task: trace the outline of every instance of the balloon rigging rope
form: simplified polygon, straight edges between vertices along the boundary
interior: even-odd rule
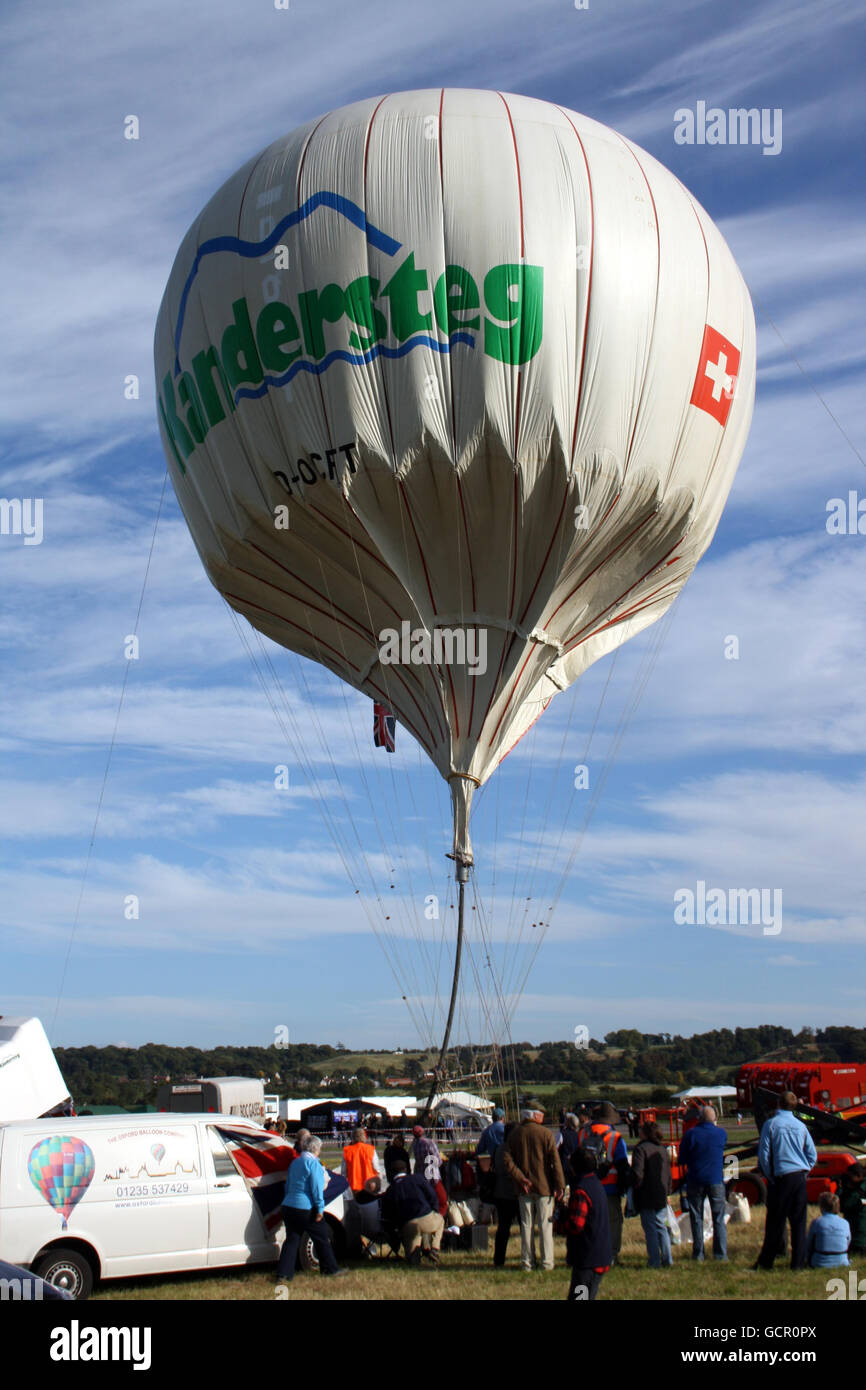
[[[378,900],[384,920],[385,910],[363,850],[357,828],[345,798],[344,803],[349,821],[361,850],[360,861],[356,860],[348,842],[344,843],[335,819],[331,813],[326,793],[321,786],[313,761],[305,752],[306,745],[301,735],[295,715],[259,633],[254,627],[252,631],[270,671],[292,731],[287,726],[271,696],[265,676],[258,664],[241,622],[234,610],[227,604],[234,625],[286,741],[304,770],[307,780],[344,867],[348,881],[361,899],[362,907],[374,933],[381,945],[398,988],[405,998],[408,992],[389,951],[384,947],[382,931],[352,869],[352,864],[362,862],[370,878],[372,894]],[[414,1024],[423,1037],[423,1029],[410,1008]]]
[[[352,546],[352,550],[357,576],[361,589],[367,614],[369,628],[371,632],[375,632],[375,626],[373,621],[368,592],[358,555],[354,537],[350,536]],[[427,844],[429,837],[429,818],[427,817],[426,804],[425,802],[425,853],[427,857],[428,868],[431,880],[433,879],[433,872],[429,857],[429,851]],[[399,509],[401,520],[401,527],[403,538],[405,562],[407,574],[409,569],[408,550],[402,504]],[[442,1002],[439,994],[438,983],[438,969],[432,976],[435,982],[434,993],[434,1012],[441,1012],[442,1006]],[[386,694],[390,698],[389,682],[390,676],[387,666],[381,666],[383,681],[385,686]],[[435,1036],[431,1029],[429,1037],[430,1046],[435,1045]],[[410,794],[412,798],[413,806],[416,810],[414,798],[414,792],[411,788],[411,779],[407,779],[410,781]],[[418,928],[415,933],[417,939],[419,932],[423,933],[423,928]],[[358,758],[360,764],[360,752],[358,752]],[[395,802],[396,800],[396,782],[395,785]],[[423,943],[425,951],[426,951],[426,943]],[[415,905],[417,910],[417,900],[415,900]],[[393,769],[392,771],[392,781],[393,779]]]
[[[791,359],[794,363],[859,462],[866,468],[866,461],[853,442],[835,415],[824,397],[812,380],[810,376],[783,336],[776,324],[750,285],[749,289],[751,296],[763,315],[774,331]]]
[[[410,896],[415,897],[405,850],[398,836],[391,811],[391,799],[387,796],[373,797],[367,777],[367,771],[358,742],[357,721],[349,707],[346,683],[340,680],[340,690],[346,712],[346,718],[354,746],[357,769],[371,810],[379,839],[384,863],[389,873],[389,879],[394,877],[394,868],[389,862],[394,856],[395,849],[402,856],[410,886]],[[402,897],[391,901],[396,918],[409,916],[406,925],[408,934],[413,934],[424,952],[424,944],[420,939],[417,927],[413,927],[412,914],[407,912]],[[386,843],[377,812],[377,800],[384,805],[390,827],[390,842]],[[308,701],[314,713],[323,747],[326,741],[317,717],[316,706],[306,682],[306,672],[299,659],[298,665],[308,693]],[[415,968],[414,955],[406,963],[411,973],[409,987],[420,994]],[[342,780],[334,767],[334,773],[345,802],[347,802]],[[395,953],[399,953],[396,936],[393,929],[391,935]],[[339,638],[343,653],[344,662],[348,663],[341,632]],[[333,603],[329,593],[328,597],[333,611]],[[308,628],[312,627],[307,613]]]
[[[473,883],[473,891],[478,909],[478,920],[479,934],[485,953],[485,963],[489,969],[495,995],[502,1021],[499,1026],[491,1029],[490,1039],[495,1048],[495,1054],[503,1091],[510,1089],[507,1074],[507,1062],[503,1065],[500,1038],[511,1058],[511,1083],[514,1089],[515,1103],[517,1105],[517,1071],[514,1047],[510,1024],[510,1015],[493,953],[488,926],[486,922],[483,902]]]
[[[536,857],[530,872],[527,891],[520,895],[524,904],[516,934],[514,930],[514,918],[520,860],[524,847],[524,833],[539,731],[539,723],[537,719],[532,728],[530,738],[530,755],[527,773],[522,825],[519,838],[521,855],[516,856],[514,882],[509,910],[505,949],[503,955],[503,977],[511,971],[506,962],[510,954],[517,961],[523,945],[527,921],[533,896],[535,873],[542,852],[556,777],[551,779],[550,789],[541,832],[537,837]],[[558,526],[559,534],[556,573],[561,576],[566,555],[575,545],[575,531],[569,532],[567,525]],[[569,716],[560,751],[560,759],[570,727],[575,703],[571,701],[569,707]],[[566,479],[563,512],[568,501],[569,479],[572,474]]]
[[[579,685],[568,704],[568,716],[563,732],[559,750],[555,764],[555,770],[549,781],[549,789],[541,827],[536,836],[536,852],[531,868],[527,888],[528,900],[533,900],[536,895],[536,878],[543,855],[547,847],[547,834],[556,786],[556,772],[561,768],[568,738],[570,734],[575,711],[578,701]],[[600,701],[593,727],[594,729],[601,706]],[[542,892],[542,885],[538,886],[538,894]]]
[[[297,668],[304,686],[306,706],[317,731],[321,748],[330,764],[335,783],[339,787],[342,803],[358,845],[358,849],[370,879],[372,890],[381,912],[382,922],[377,934],[397,980],[401,987],[401,996],[407,1000],[412,993],[418,994],[413,963],[411,980],[399,978],[405,970],[406,962],[401,967],[399,950],[393,928],[383,925],[390,915],[376,886],[373,871],[363,845],[360,834],[338,771],[319,719],[317,706],[309,687],[302,659],[296,655]],[[349,713],[348,722],[354,739],[359,767],[385,862],[390,858],[376,811],[375,802],[371,795],[357,745],[355,721]],[[286,708],[290,709],[290,702],[257,630],[252,629]],[[426,1028],[418,1028],[417,1019],[413,1018],[422,1040],[430,1026],[421,1002]],[[343,700],[348,701],[344,683],[341,682]]]
[[[394,822],[391,807],[398,803],[398,790],[393,765],[389,762],[392,797],[385,793],[376,798],[372,795],[365,765],[357,738],[356,721],[349,707],[345,681],[339,681],[348,723],[352,737],[357,767],[375,822],[384,860],[393,857],[395,848],[402,859],[409,885],[411,907],[407,909],[402,897],[392,901],[396,909],[395,915],[403,919],[407,937],[413,937],[426,964],[428,976],[433,976],[433,966],[421,919],[416,915],[420,898],[414,884],[410,862]],[[409,952],[401,968],[408,976],[407,990],[401,990],[404,1000],[410,990],[421,1001],[425,997],[417,976],[415,955]],[[355,565],[365,604],[370,630],[374,628],[368,593],[353,538],[352,545]],[[385,806],[391,832],[390,851],[383,835],[376,810],[377,799]],[[422,1004],[427,1030],[422,1036],[423,1045],[433,1044],[435,1029]],[[336,612],[321,559],[319,563],[324,588],[334,617]],[[349,664],[341,629],[338,624],[337,631],[345,664]],[[400,953],[394,933],[388,933],[392,951],[398,958]],[[409,794],[417,820],[418,815],[412,782],[409,777]],[[377,764],[376,776],[380,794],[382,790],[382,775]],[[389,671],[384,666],[382,672],[388,694]],[[425,835],[425,852],[429,869],[432,874]],[[439,1006],[437,989],[434,1009]],[[325,744],[324,736],[320,731],[321,742]],[[308,621],[308,628],[312,631],[312,624]]]
[[[529,734],[529,756],[526,771],[521,823],[518,838],[519,847],[516,856],[508,922],[508,940],[510,948],[514,953],[519,951],[530,903],[522,892],[519,899],[523,901],[522,913],[518,905],[518,881],[521,874],[522,862],[525,846],[526,819],[529,806],[537,736],[537,723]]]
[[[578,832],[556,889],[546,922],[542,923],[533,951],[517,987],[517,999],[521,995],[537,955],[560,899],[571,870],[619,753],[625,734],[645,692],[672,623],[675,604],[672,604],[657,624],[653,638],[642,659],[627,702],[623,710],[614,736],[613,745],[604,764],[582,824]]]
[[[555,776],[551,781],[540,835],[536,835],[536,854],[530,873],[527,890],[519,896],[524,905],[519,928],[515,931],[515,911],[518,898],[517,883],[525,841],[524,835],[527,810],[537,749],[538,727],[537,722],[532,731],[530,742],[530,757],[527,768],[523,815],[520,838],[521,854],[515,857],[515,880],[508,908],[506,923],[503,933],[502,966],[503,977],[511,973],[519,958],[523,942],[530,902],[534,898],[536,872],[543,852],[555,786]],[[561,574],[565,556],[575,545],[574,534],[566,523],[559,527],[556,572]],[[495,917],[495,893],[496,861],[499,839],[499,802],[501,778],[497,778],[495,830],[493,842],[493,880],[491,896],[491,917]],[[573,717],[576,702],[572,699],[569,703],[569,715],[560,750],[559,763],[563,753]],[[564,508],[568,500],[570,473],[565,485]],[[483,800],[486,783],[478,800]]]
[[[603,687],[598,700],[592,724],[581,761],[586,765],[595,734],[610,688],[620,649],[618,646],[614,651]],[[508,964],[507,972],[503,966],[504,986],[506,992],[516,989],[516,980],[522,964],[515,952]],[[552,865],[558,862],[563,838],[570,816],[576,788],[572,784],[572,793],[560,826],[560,832],[555,851],[548,862]],[[546,932],[543,920],[539,920],[540,935],[534,939],[535,944],[532,950],[532,961],[537,955],[537,949]],[[567,736],[577,699],[577,691],[570,704],[569,717],[563,739],[563,745]],[[543,844],[543,830],[535,860],[538,865]],[[515,1009],[522,991],[522,986],[517,992],[514,1002]],[[529,973],[527,969],[523,975],[524,982]]]
[[[60,1004],[63,997],[75,936],[78,926],[102,808],[118,732],[120,718],[132,664],[132,660],[127,658],[102,780],[75,909],[69,935],[51,1023],[51,1037],[54,1038]],[[157,510],[150,542],[132,635],[137,639],[140,619],[160,520],[162,512],[169,474],[166,466],[162,482]]]

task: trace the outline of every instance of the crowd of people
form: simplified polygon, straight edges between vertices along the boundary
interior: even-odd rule
[[[633,1127],[638,1139],[630,1156],[618,1127],[619,1113],[609,1102],[564,1117],[557,1136],[545,1125],[543,1104],[531,1097],[523,1102],[518,1123],[506,1123],[503,1109],[495,1109],[473,1152],[459,1148],[443,1156],[433,1135],[421,1124],[390,1137],[381,1159],[365,1128],[357,1125],[342,1152],[342,1171],[359,1210],[369,1209],[376,1240],[403,1254],[409,1266],[439,1266],[444,1241],[456,1242],[464,1227],[495,1225],[493,1265],[503,1267],[515,1222],[520,1236],[521,1270],[554,1269],[554,1234],[565,1236],[570,1299],[596,1299],[603,1277],[620,1259],[624,1216],[640,1218],[649,1268],[660,1269],[673,1265],[672,1236],[676,1222],[669,1200],[673,1190],[671,1156],[659,1125],[649,1121]],[[787,1092],[760,1131],[757,1166],[767,1182],[767,1213],[763,1245],[753,1269],[771,1270],[790,1233],[791,1268],[845,1266],[851,1255],[866,1255],[866,1167],[853,1162],[841,1179],[839,1195],[828,1191],[820,1196],[820,1214],[807,1229],[807,1177],[818,1157],[807,1127],[793,1115],[797,1098]],[[680,1143],[677,1158],[684,1206],[689,1218],[693,1261],[705,1260],[705,1211],[712,1225],[712,1258],[727,1261],[725,1162],[726,1133],[710,1105],[694,1112]],[[283,1205],[286,1235],[277,1275],[282,1281],[292,1278],[300,1240],[309,1234],[324,1276],[341,1276],[324,1223],[324,1170],[319,1159],[322,1139],[303,1129],[293,1138],[298,1159],[290,1164]]]

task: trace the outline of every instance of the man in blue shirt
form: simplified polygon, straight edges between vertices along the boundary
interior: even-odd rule
[[[310,1136],[304,1142],[304,1150],[290,1163],[282,1207],[286,1231],[278,1267],[278,1278],[285,1282],[291,1281],[294,1275],[300,1240],[308,1235],[317,1254],[322,1275],[332,1276],[348,1274],[348,1270],[338,1268],[324,1219],[324,1203],[325,1171],[319,1159],[322,1141],[318,1137]]]
[[[778,1111],[765,1122],[762,1128],[758,1148],[758,1166],[768,1181],[767,1213],[763,1246],[754,1268],[771,1269],[776,1255],[780,1253],[786,1219],[789,1223],[791,1235],[791,1269],[797,1270],[806,1268],[807,1175],[817,1161],[816,1148],[806,1127],[792,1112],[797,1107],[797,1098],[792,1092],[781,1095]]]
[[[485,1128],[480,1136],[476,1151],[477,1157],[488,1156],[492,1157],[496,1150],[504,1141],[504,1121],[505,1113],[502,1107],[494,1107],[492,1114],[492,1123]]]
[[[727,1137],[726,1132],[716,1124],[715,1111],[710,1105],[701,1109],[699,1121],[686,1131],[679,1147],[678,1162],[685,1171],[686,1204],[689,1212],[693,1244],[692,1259],[704,1261],[703,1228],[703,1211],[705,1198],[709,1199],[713,1225],[713,1255],[715,1260],[722,1261],[727,1259],[725,1215],[725,1192],[723,1178],[724,1150]]]

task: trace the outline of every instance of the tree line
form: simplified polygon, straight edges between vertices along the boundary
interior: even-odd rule
[[[759,1059],[866,1062],[866,1029],[841,1026],[795,1031],[772,1024],[751,1028],[722,1029],[686,1036],[620,1028],[578,1047],[574,1041],[518,1042],[500,1054],[498,1068],[514,1083],[529,1088],[534,1083],[568,1086],[578,1095],[591,1097],[611,1086],[647,1085],[659,1092],[655,1100],[690,1084],[729,1084],[742,1063]],[[157,1087],[164,1079],[176,1082],[201,1076],[232,1075],[261,1078],[267,1089],[283,1096],[323,1095],[322,1075],[329,1075],[331,1094],[363,1095],[384,1086],[385,1077],[397,1074],[409,1078],[416,1090],[431,1059],[424,1052],[367,1052],[365,1062],[357,1066],[350,1060],[359,1054],[341,1045],[302,1043],[263,1047],[224,1046],[206,1049],[149,1043],[140,1047],[94,1046],[55,1049],[56,1058],[78,1108],[109,1103],[130,1107],[155,1103]],[[456,1065],[462,1073],[471,1073],[492,1059],[493,1048],[461,1046],[454,1049]]]

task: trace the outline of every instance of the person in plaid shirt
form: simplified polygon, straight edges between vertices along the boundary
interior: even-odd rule
[[[568,1296],[569,1301],[593,1301],[597,1296],[603,1276],[612,1264],[612,1253],[607,1196],[598,1176],[596,1155],[590,1150],[579,1148],[570,1157],[569,1174],[571,1182],[569,1202],[563,1217],[558,1224],[558,1233],[566,1236],[567,1263],[572,1268]]]

